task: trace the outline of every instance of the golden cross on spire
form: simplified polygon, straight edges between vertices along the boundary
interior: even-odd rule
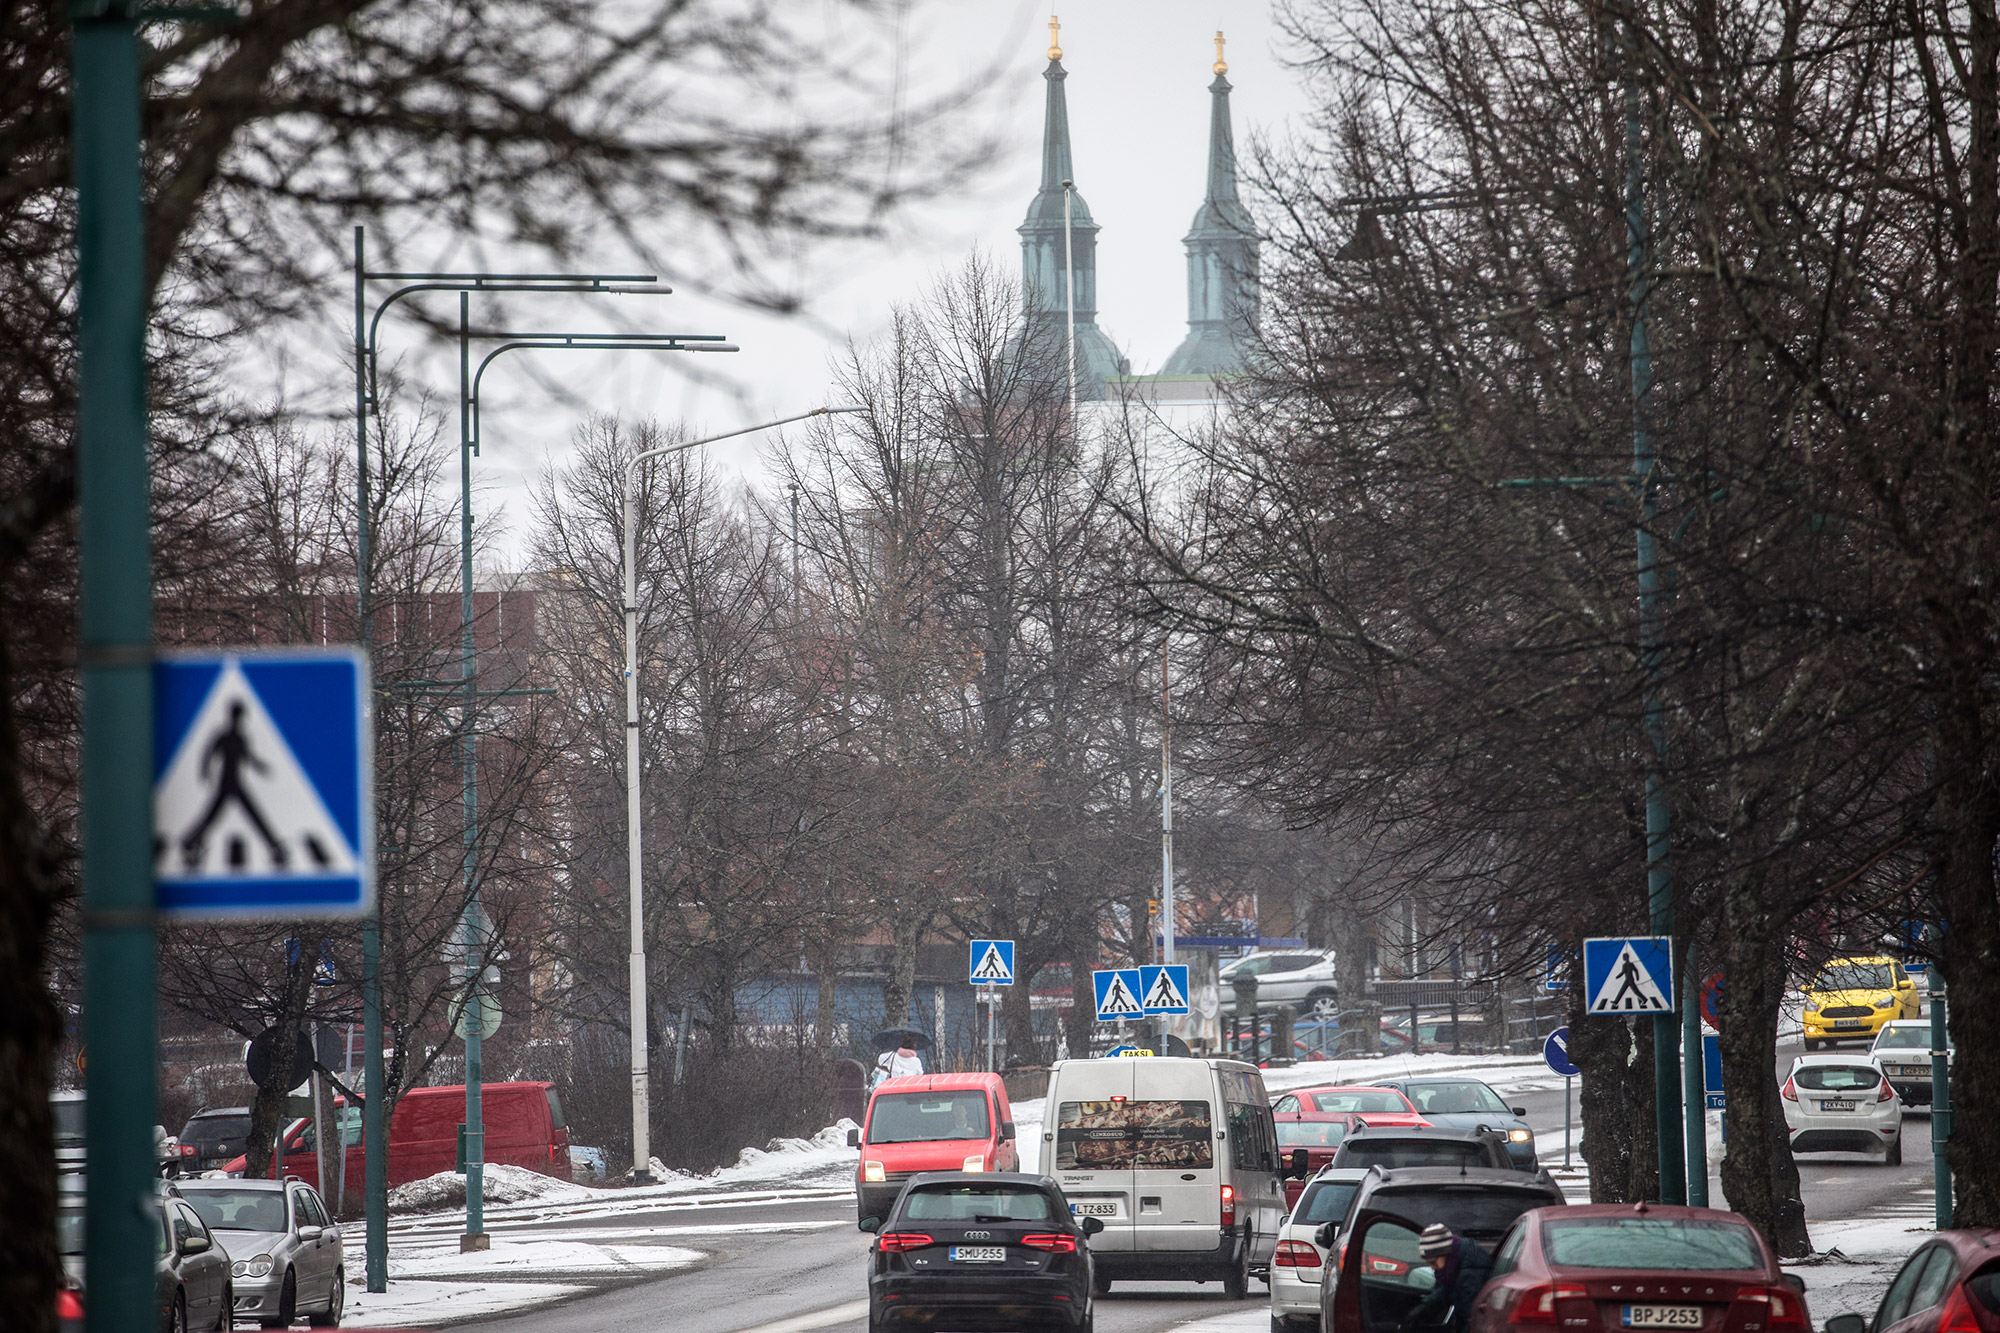
[[[1052,13],[1048,24],[1050,36],[1050,44],[1048,52],[1048,58],[1053,61],[1061,59],[1062,53],[1058,40],[1060,25],[1058,18]]]
[[[1222,30],[1217,30],[1214,40],[1216,51],[1216,58],[1212,71],[1219,76],[1227,73],[1227,66],[1224,56],[1225,38]]]

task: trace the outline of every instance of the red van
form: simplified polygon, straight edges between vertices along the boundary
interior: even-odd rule
[[[566,1180],[570,1178],[569,1141],[560,1102],[553,1084],[546,1082],[485,1083],[482,1088],[482,1117],[485,1127],[484,1162],[522,1167]],[[465,1087],[455,1086],[411,1088],[397,1102],[391,1117],[386,1181],[391,1188],[456,1168],[459,1125],[465,1121]],[[319,1187],[312,1119],[292,1121],[286,1142],[283,1172]],[[347,1188],[353,1198],[364,1188],[364,1158],[357,1124],[348,1138]],[[222,1169],[238,1175],[247,1167],[241,1155]],[[358,1121],[359,1117],[348,1115],[340,1098],[342,1119]]]
[[[1017,1171],[1019,1167],[1011,1109],[1002,1079],[995,1073],[926,1074],[888,1079],[877,1086],[869,1102],[864,1129],[850,1131],[849,1144],[863,1148],[857,1171],[858,1219],[884,1218],[908,1177],[924,1171]]]

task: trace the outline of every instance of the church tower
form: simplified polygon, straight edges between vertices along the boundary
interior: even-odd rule
[[[1096,322],[1095,239],[1099,228],[1075,188],[1064,84],[1067,77],[1056,40],[1060,24],[1050,19],[1049,63],[1043,75],[1047,86],[1041,184],[1018,231],[1022,241],[1022,273],[1029,336],[1045,339],[1065,374],[1067,370],[1068,277],[1074,274],[1077,399],[1093,401],[1104,398],[1106,378],[1126,374],[1129,366]],[[1065,264],[1065,182],[1070,182],[1068,229],[1073,268]]]
[[[1164,365],[1162,375],[1237,375],[1246,369],[1246,351],[1258,314],[1259,241],[1250,216],[1238,198],[1235,159],[1223,36],[1218,30],[1213,73],[1206,197],[1184,242],[1188,258],[1189,332]]]

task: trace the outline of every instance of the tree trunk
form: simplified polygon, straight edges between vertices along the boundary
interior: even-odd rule
[[[2000,1047],[2000,901],[1996,901],[1992,850],[2000,827],[1991,786],[1946,776],[1939,802],[1939,825],[1944,838],[1940,885],[1944,921],[1948,923],[1941,945],[1951,1041],[1973,1057],[1956,1063],[1951,1080],[1953,1106],[1952,1135],[1947,1148],[1955,1189],[1955,1226],[2000,1226],[2000,1061],[1977,1058]],[[1944,768],[1944,741],[1940,741],[1940,768]]]
[[[1582,1072],[1578,1101],[1582,1130],[1581,1155],[1591,1170],[1591,1202],[1622,1203],[1657,1198],[1658,1172],[1654,1101],[1651,1022],[1581,1014],[1580,990],[1574,987],[1569,1055]]]
[[[1381,1007],[1371,1001],[1368,992],[1368,945],[1374,929],[1372,917],[1348,906],[1328,912],[1330,934],[1336,954],[1335,971],[1341,1017],[1338,1053],[1343,1056],[1372,1055],[1380,1052],[1381,1026]]]
[[[894,924],[894,943],[889,974],[884,983],[884,1027],[907,1026],[910,1022],[910,1004],[915,980],[919,945],[931,918],[928,914],[899,918]]]
[[[271,1174],[274,1144],[285,1123],[287,1095],[311,1070],[295,1068],[296,1046],[308,1006],[316,961],[310,954],[306,939],[297,940],[297,955],[288,962],[286,985],[279,1012],[271,1029],[270,1046],[271,1070],[264,1084],[260,1086],[251,1108],[251,1128],[246,1149],[246,1177],[265,1178]]]
[[[1773,938],[1785,926],[1766,909],[1763,876],[1752,873],[1735,877],[1724,892],[1716,947],[1726,982],[1716,1005],[1725,1102],[1724,1137],[1728,1149],[1720,1171],[1727,1204],[1759,1229],[1782,1258],[1799,1257],[1813,1253],[1800,1192],[1799,1172],[1790,1148],[1783,1106],[1773,1074],[1776,1064],[1776,1028],[1785,979],[1782,955],[1774,957]]]
[[[1009,1061],[1037,1064],[1045,1062],[1033,1026],[1031,991],[1028,979],[1031,974],[1026,967],[1017,972],[1016,985],[1001,988],[1006,1048],[1002,1060],[1003,1065]]]

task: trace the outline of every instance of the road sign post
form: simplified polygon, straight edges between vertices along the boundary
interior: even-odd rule
[[[1014,985],[1015,940],[975,939],[968,943],[968,980],[976,987],[979,998],[986,1008],[986,1025],[987,1067],[990,1072],[997,1072],[997,1017],[998,993],[993,987]]]

